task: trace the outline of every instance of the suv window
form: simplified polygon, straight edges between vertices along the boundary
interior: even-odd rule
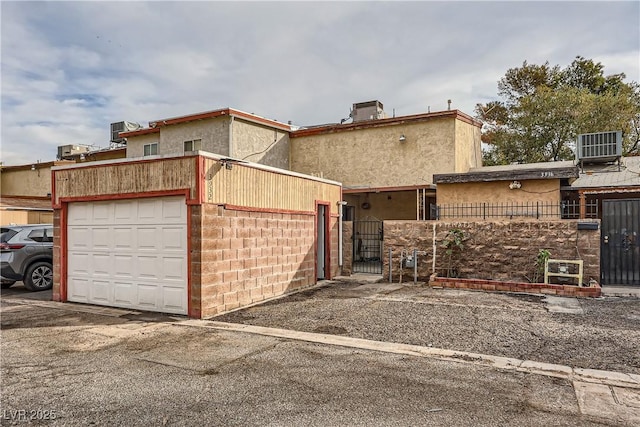
[[[11,238],[17,234],[17,231],[9,228],[1,228],[0,233],[0,243],[4,243],[8,242]]]
[[[27,238],[37,242],[42,242],[46,241],[46,236],[45,229],[34,229],[28,234]]]
[[[46,229],[45,230],[45,237],[43,241],[44,242],[53,242],[53,228],[48,228]]]
[[[35,229],[31,231],[27,237],[32,240],[43,243],[53,242],[53,227],[41,229]]]

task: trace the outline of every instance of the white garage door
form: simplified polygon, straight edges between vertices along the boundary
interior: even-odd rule
[[[156,197],[102,202],[87,202],[69,203],[67,227],[67,296],[69,301],[170,313],[187,314],[187,208],[184,197]]]

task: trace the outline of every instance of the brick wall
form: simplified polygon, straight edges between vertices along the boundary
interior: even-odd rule
[[[536,257],[540,249],[550,250],[552,258],[573,260],[580,259],[584,260],[584,275],[583,282],[587,283],[590,278],[600,281],[600,230],[577,230],[578,220],[557,221],[451,222],[384,221],[384,245],[386,256],[390,247],[393,251],[392,260],[393,281],[397,281],[400,271],[400,254],[403,249],[411,251],[415,249],[422,252],[418,257],[418,276],[421,281],[426,281],[433,272],[434,246],[435,240],[435,272],[440,276],[446,276],[448,263],[442,243],[448,231],[454,228],[463,230],[467,238],[462,254],[452,258],[452,266],[458,270],[459,277],[468,278],[529,282],[534,277]],[[413,280],[413,269],[405,268],[402,275],[409,280]],[[383,273],[388,280],[389,260],[385,255]]]
[[[61,210],[56,208],[53,212],[53,226],[54,230],[53,249],[53,276],[52,299],[55,301],[61,301],[61,227],[60,229],[61,222]]]
[[[316,283],[314,251],[315,231],[315,217],[310,215],[278,213],[252,212],[237,210],[226,210],[221,206],[206,204],[200,207],[199,218],[197,209],[192,209],[192,313],[192,317],[208,317],[270,298],[303,287]],[[195,222],[201,222],[201,229],[195,226]],[[195,244],[199,235],[200,242]]]

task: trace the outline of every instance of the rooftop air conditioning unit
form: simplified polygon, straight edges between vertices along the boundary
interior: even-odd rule
[[[610,131],[608,132],[582,134],[578,135],[576,144],[577,150],[577,160],[583,163],[593,163],[608,162],[620,159],[622,153],[622,132],[618,131]]]
[[[120,122],[111,123],[110,127],[111,133],[111,137],[110,141],[114,143],[120,143],[124,142],[124,138],[120,137],[119,133],[124,132],[133,131],[143,128],[140,124],[134,122],[122,121]]]
[[[368,120],[374,120],[386,118],[386,115],[383,109],[383,104],[379,101],[375,100],[373,101],[357,103],[353,104],[351,115],[353,122],[358,122]]]
[[[58,153],[57,158],[60,160],[67,159],[75,155],[90,152],[90,146],[76,145],[64,145],[58,147]]]

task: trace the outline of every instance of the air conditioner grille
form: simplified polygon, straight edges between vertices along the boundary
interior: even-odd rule
[[[614,160],[621,156],[622,148],[622,137],[621,132],[604,132],[578,135],[577,142],[577,154],[578,160]]]

